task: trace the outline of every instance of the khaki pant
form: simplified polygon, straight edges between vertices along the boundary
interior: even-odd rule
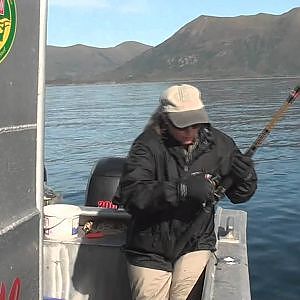
[[[169,272],[155,269],[140,267],[128,264],[128,270],[133,300],[186,300],[196,282],[199,278],[207,263],[212,252],[207,250],[202,250],[189,253],[184,255],[178,259],[174,266],[173,272]]]

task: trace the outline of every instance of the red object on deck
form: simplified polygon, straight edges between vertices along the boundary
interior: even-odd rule
[[[92,232],[85,235],[88,239],[92,239],[104,237],[104,233],[100,231],[96,231],[98,232]]]

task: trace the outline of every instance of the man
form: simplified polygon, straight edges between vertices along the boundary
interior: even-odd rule
[[[252,160],[241,153],[232,139],[228,136],[211,126],[206,110],[202,101],[201,92],[194,86],[183,84],[169,87],[161,95],[159,105],[142,134],[133,143],[123,170],[115,202],[122,205],[132,216],[128,229],[125,250],[133,299],[168,299],[172,300],[187,299],[190,293],[205,267],[211,254],[215,249],[216,238],[214,231],[214,222],[215,184],[211,179],[215,176],[230,177],[233,183],[226,191],[227,197],[234,203],[246,202],[254,193],[257,186],[257,179]]]

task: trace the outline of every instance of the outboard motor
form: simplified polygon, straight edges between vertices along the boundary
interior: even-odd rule
[[[86,194],[86,200],[85,205],[88,206],[114,208],[106,206],[108,202],[111,206],[111,201],[116,191],[119,181],[124,163],[126,159],[119,157],[107,157],[99,160],[95,166],[91,174],[90,178],[88,182]]]

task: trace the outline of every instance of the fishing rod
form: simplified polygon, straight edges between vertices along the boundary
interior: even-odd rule
[[[260,146],[261,146],[272,130],[279,121],[283,116],[288,109],[300,95],[300,85],[298,85],[290,92],[288,97],[279,109],[275,113],[272,118],[249,148],[246,150],[245,155],[252,157]],[[224,196],[227,189],[232,185],[233,181],[230,176],[223,178],[219,175],[217,175],[211,179],[216,187],[215,191],[215,195],[218,200]]]
[[[274,115],[271,120],[262,131],[258,137],[245,153],[247,156],[252,157],[259,146],[261,146],[263,142],[270,133],[273,128],[288,108],[300,95],[300,85],[290,92],[289,96],[284,103],[280,108]],[[219,175],[217,175],[210,179],[215,186],[215,202],[212,204],[215,204],[224,196],[227,189],[232,185],[233,181],[230,175],[223,178]],[[194,233],[196,228],[199,228],[203,218],[197,218],[197,220],[191,225],[187,231],[179,240],[177,244],[174,248],[174,259],[179,255],[181,250],[191,237]],[[203,210],[208,213],[211,212],[211,206],[205,207],[207,205],[203,206]]]

